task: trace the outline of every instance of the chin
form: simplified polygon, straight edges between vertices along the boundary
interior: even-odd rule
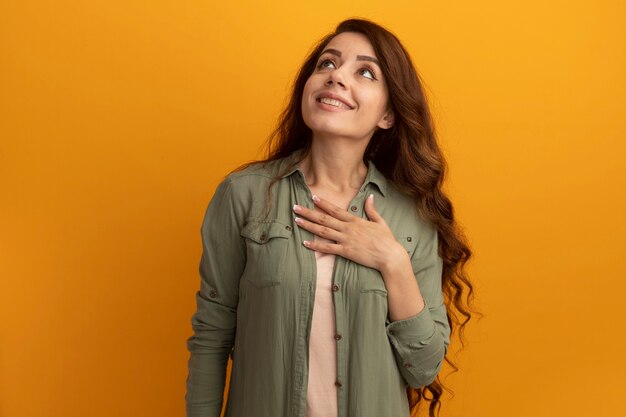
[[[337,136],[343,136],[350,135],[350,131],[346,128],[345,123],[346,122],[342,123],[337,120],[319,120],[321,119],[316,117],[312,119],[304,119],[305,123],[313,133],[314,135]]]
[[[306,124],[312,131],[314,136],[350,136],[350,132],[344,128],[327,124]]]

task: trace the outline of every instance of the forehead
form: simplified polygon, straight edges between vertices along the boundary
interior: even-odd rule
[[[372,45],[366,36],[360,33],[352,32],[344,32],[334,37],[327,45],[324,49],[336,49],[342,53],[342,58],[344,55],[366,55],[372,57],[377,58]]]

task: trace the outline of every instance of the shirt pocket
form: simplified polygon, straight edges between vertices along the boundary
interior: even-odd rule
[[[362,295],[368,294],[373,295],[387,296],[387,291],[381,274],[378,270],[360,265],[359,264],[358,269],[359,283],[360,291]]]
[[[254,285],[258,287],[267,287],[277,285],[281,283],[284,272],[285,259],[287,254],[289,241],[292,234],[292,226],[276,220],[257,221],[251,220],[244,227],[241,232],[241,236],[245,239],[247,255],[247,259],[245,269],[242,278],[247,280]]]
[[[416,248],[417,243],[416,240],[416,236],[403,234],[404,235],[396,235],[396,240],[403,245],[410,257],[412,256]]]
[[[387,297],[387,290],[384,284],[383,277],[379,271],[371,268],[360,266],[359,269],[359,280],[360,292],[363,294],[375,294]],[[395,235],[396,239],[405,249],[410,257],[416,249],[416,240],[414,236],[404,235]]]

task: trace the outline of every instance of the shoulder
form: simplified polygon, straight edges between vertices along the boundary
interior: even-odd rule
[[[283,179],[286,168],[289,168],[290,162],[290,157],[266,162],[254,162],[242,169],[239,169],[228,174],[218,185],[215,191],[213,199],[227,201],[239,210],[253,213],[259,210],[267,199],[269,187],[273,182],[275,178],[279,178],[276,182],[280,183]]]
[[[269,186],[273,179],[279,176],[281,172],[281,168],[285,165],[285,159],[280,159],[267,162],[254,162],[243,169],[231,172],[223,179],[222,184],[229,187],[235,194],[239,193],[267,191],[267,187]]]
[[[261,181],[270,180],[279,174],[280,168],[284,159],[280,159],[267,162],[260,161],[254,162],[242,169],[234,171],[227,175],[225,179],[230,182],[235,183],[257,182]]]

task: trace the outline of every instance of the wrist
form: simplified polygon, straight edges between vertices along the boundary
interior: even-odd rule
[[[401,276],[408,269],[412,271],[412,268],[409,255],[408,254],[402,245],[396,242],[395,244],[385,258],[379,270],[383,276],[384,280],[387,277]]]

